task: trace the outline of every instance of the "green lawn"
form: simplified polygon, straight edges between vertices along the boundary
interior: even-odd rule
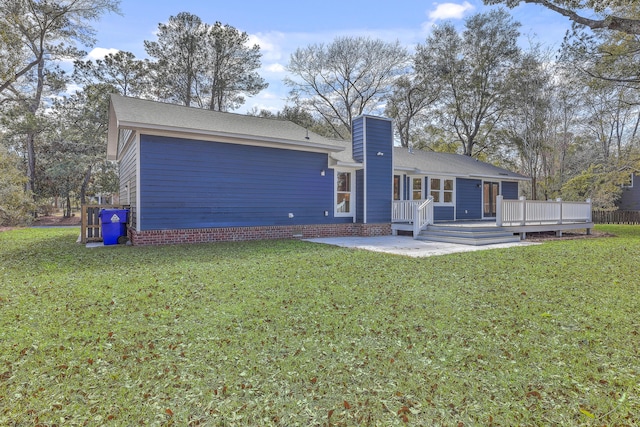
[[[540,245],[416,259],[294,241],[209,244],[167,247],[110,247],[87,249],[76,243],[77,229],[24,229],[0,233],[0,425],[189,425],[193,426],[274,425],[380,425],[507,426],[518,425],[640,425],[640,226],[598,227],[618,237],[549,242]]]

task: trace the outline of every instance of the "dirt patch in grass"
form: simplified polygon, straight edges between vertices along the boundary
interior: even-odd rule
[[[71,217],[66,218],[61,215],[48,215],[46,216],[41,216],[33,220],[30,226],[35,226],[39,227],[46,226],[81,226],[81,217],[75,215]],[[0,232],[12,230],[21,227],[0,226]]]
[[[81,217],[76,215],[66,218],[60,215],[51,215],[49,216],[42,216],[37,218],[32,222],[32,226],[73,226],[81,224]]]

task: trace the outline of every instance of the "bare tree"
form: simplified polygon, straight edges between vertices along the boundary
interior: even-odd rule
[[[383,110],[383,99],[391,92],[393,82],[407,68],[409,57],[407,51],[398,42],[388,43],[381,40],[361,37],[341,37],[336,39],[329,45],[315,44],[297,50],[292,54],[287,69],[293,75],[284,82],[291,87],[291,98],[295,104],[323,118],[334,130],[339,137],[346,139],[350,135],[352,119],[359,115]]]
[[[438,79],[443,85],[442,98],[445,105],[441,113],[441,121],[456,137],[462,146],[463,155],[473,156],[489,147],[491,134],[504,113],[508,108],[509,84],[508,73],[520,54],[517,44],[519,23],[513,22],[505,10],[500,9],[472,16],[465,22],[465,29],[461,36],[451,23],[436,27],[424,44],[418,46],[416,56],[416,72],[424,79]]]
[[[409,147],[414,139],[413,137],[415,129],[428,108],[436,103],[439,99],[442,90],[442,86],[438,80],[427,78],[419,79],[414,75],[402,76],[395,81],[393,92],[388,99],[385,112],[390,118],[394,119],[396,130],[402,147]]]

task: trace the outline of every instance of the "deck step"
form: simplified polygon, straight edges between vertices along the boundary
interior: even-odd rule
[[[452,226],[428,226],[427,229],[422,231],[418,237],[419,240],[433,241],[437,242],[463,244],[478,246],[492,244],[520,242],[520,237],[505,229],[498,227],[474,227]]]

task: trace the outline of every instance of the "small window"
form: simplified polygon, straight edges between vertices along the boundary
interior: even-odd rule
[[[336,172],[336,214],[340,215],[348,215],[352,213],[352,206],[351,202],[352,198],[352,176],[351,172]]]
[[[421,178],[412,178],[412,200],[422,200],[423,196],[422,185],[423,179]]]
[[[399,175],[394,175],[393,182],[393,199],[395,200],[399,200],[401,199],[400,194],[401,196],[401,176]]]
[[[445,203],[452,204],[454,200],[453,198],[454,188],[454,180],[445,178],[430,178],[430,194],[433,198],[434,203]]]

